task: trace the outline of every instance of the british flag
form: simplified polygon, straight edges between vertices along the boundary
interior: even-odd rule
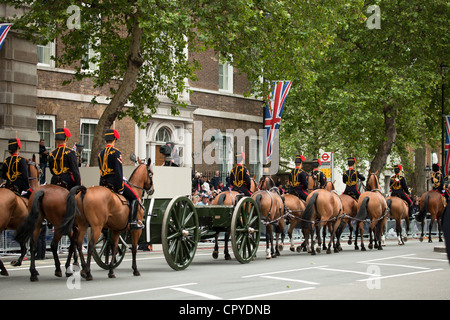
[[[5,23],[1,24],[0,25],[0,51],[1,49],[3,44],[6,38],[6,36],[9,30],[10,30],[11,24]]]
[[[445,151],[445,156],[444,173],[443,171],[444,176],[445,176],[449,175],[450,169],[450,160],[449,162],[450,154],[450,116],[445,116],[445,123],[446,127],[445,134],[445,148],[444,153]]]
[[[265,134],[264,138],[265,152],[265,160],[266,164],[270,162],[272,158],[272,154],[274,141],[276,132],[280,127],[283,110],[287,96],[291,87],[292,81],[278,81],[273,83],[273,88],[266,105],[264,109],[264,118]]]

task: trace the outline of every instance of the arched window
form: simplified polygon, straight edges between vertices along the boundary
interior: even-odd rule
[[[162,142],[167,143],[165,142],[170,142],[171,138],[171,134],[170,130],[166,127],[161,127],[156,134],[155,141],[158,142]]]

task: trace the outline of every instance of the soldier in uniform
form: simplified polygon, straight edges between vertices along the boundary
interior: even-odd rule
[[[303,155],[297,155],[295,159],[295,168],[290,171],[289,177],[290,193],[297,195],[301,199],[305,201],[308,196],[306,192],[308,185],[306,173],[302,168],[302,164],[305,159]]]
[[[71,135],[70,130],[66,128],[57,128],[55,135],[55,140],[57,148],[49,154],[49,167],[52,175],[51,184],[59,185],[68,189],[69,190],[75,186],[81,185],[81,177],[77,163],[76,152],[66,146],[67,140]]]
[[[343,177],[343,181],[346,185],[346,187],[343,193],[348,195],[352,197],[358,201],[360,194],[360,193],[357,187],[357,180],[360,179],[361,181],[365,181],[365,177],[356,170],[353,168],[356,163],[356,159],[354,157],[350,157],[347,159],[349,168],[344,173]]]
[[[121,152],[115,147],[115,143],[119,138],[119,133],[113,129],[107,129],[105,135],[106,147],[98,154],[98,160],[100,171],[100,185],[107,187],[118,193],[122,194],[127,199],[130,206],[130,217],[131,215],[130,228],[133,230],[143,229],[144,225],[142,222],[137,220],[137,215],[140,204],[139,196],[132,190],[132,188],[123,181],[123,169]]]
[[[11,156],[6,159],[3,163],[2,168],[2,178],[6,180],[5,187],[15,192],[20,195],[25,194],[30,195],[32,191],[29,185],[28,173],[27,164],[27,160],[18,154],[21,147],[21,143],[19,139],[15,138],[16,139],[9,139],[8,144],[8,151],[10,152]]]
[[[411,217],[412,211],[411,212],[413,203],[409,196],[410,194],[406,181],[406,180],[400,173],[402,169],[402,165],[395,165],[394,168],[394,172],[396,174],[392,176],[390,180],[391,196],[395,196],[399,197],[404,200],[405,200],[408,205],[409,209],[409,214]]]
[[[433,190],[439,192],[442,196],[443,194],[444,184],[444,180],[443,175],[441,172],[439,164],[433,164],[432,167],[432,171],[433,171],[431,175],[432,184],[432,188]]]
[[[321,164],[320,160],[316,159],[313,159],[312,164],[313,169],[312,174],[318,183],[318,186],[316,187],[320,188],[324,187],[327,181],[327,179],[324,173],[320,171],[319,167]]]
[[[230,176],[230,180],[233,191],[237,191],[246,195],[247,196],[251,196],[252,194],[250,191],[251,183],[251,179],[248,170],[244,165],[245,155],[244,153],[240,153],[235,155],[236,165],[231,171]]]

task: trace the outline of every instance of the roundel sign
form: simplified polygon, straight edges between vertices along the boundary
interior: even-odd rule
[[[327,162],[331,161],[331,158],[329,153],[323,153],[321,156],[321,161],[323,162]]]

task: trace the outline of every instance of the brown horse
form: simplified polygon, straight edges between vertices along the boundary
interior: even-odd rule
[[[375,247],[382,251],[381,237],[388,215],[389,209],[386,201],[381,192],[377,176],[378,172],[374,173],[369,173],[368,179],[366,185],[367,191],[360,195],[357,206],[358,212],[354,220],[356,220],[357,226],[355,234],[355,249],[358,249],[357,243],[358,229],[361,231],[361,252],[366,250],[364,245],[363,238],[364,229],[363,225],[366,218],[369,218],[371,223],[369,229],[370,240],[369,247],[371,250],[373,247],[373,242],[375,242]]]
[[[227,190],[229,191],[224,191],[219,194],[212,200],[211,205],[226,205],[230,206],[230,205],[234,206],[238,201],[241,193],[237,191]],[[225,239],[224,256],[225,260],[231,260],[231,256],[228,249],[228,243],[230,235],[230,231],[225,231]],[[217,259],[219,254],[218,240],[219,232],[217,232],[215,236],[215,244],[212,256],[215,259]],[[252,177],[251,182],[251,186],[250,191],[252,194],[258,190],[255,180]]]
[[[63,232],[68,233],[72,228],[75,218],[78,226],[77,246],[86,280],[93,280],[90,270],[90,264],[93,251],[103,229],[106,228],[112,230],[112,258],[110,264],[108,278],[115,278],[114,271],[114,266],[118,243],[121,232],[129,227],[129,206],[126,199],[120,195],[103,186],[94,186],[88,188],[82,187],[78,189],[82,191],[75,196],[78,190],[77,187],[72,188],[68,197],[68,207],[64,225]],[[151,161],[149,158],[147,164],[141,163],[133,172],[129,180],[129,184],[135,193],[143,195],[144,190],[153,195],[153,190],[152,172],[150,168]],[[137,268],[136,261],[137,246],[142,230],[131,230],[132,248],[132,267],[134,276],[139,276],[140,274]],[[85,262],[82,250],[82,242],[89,225],[92,231],[88,246],[87,259]],[[142,205],[138,208],[137,219],[143,220],[144,211]],[[76,215],[76,208],[78,208],[80,215]],[[72,204],[76,201],[76,206]]]
[[[416,220],[422,223],[421,235],[419,239],[421,241],[423,241],[424,234],[425,218],[427,213],[429,213],[431,218],[429,226],[428,242],[432,243],[431,232],[435,220],[437,221],[439,242],[442,242],[442,234],[441,219],[444,211],[444,207],[443,198],[438,192],[434,191],[428,191],[421,196],[420,201],[420,211],[416,216]]]
[[[288,209],[288,218],[290,224],[288,230],[288,234],[290,241],[290,250],[295,252],[295,246],[293,238],[293,230],[297,227],[297,223],[301,221],[305,208],[305,202],[303,201],[295,195],[291,194],[284,194],[283,196],[285,205]],[[296,250],[299,252],[301,251],[301,246],[298,246]]]
[[[16,230],[23,222],[28,215],[28,199],[24,198],[7,188],[3,187],[0,190],[0,233],[4,230]],[[36,190],[39,186],[39,179],[41,170],[35,161],[35,157],[33,154],[33,158],[28,160],[27,164],[29,179],[29,183],[32,190]],[[24,257],[26,253],[26,242],[20,242],[21,254],[18,260],[11,263],[14,266],[21,266]],[[0,259],[0,275],[8,276],[8,272]]]
[[[352,243],[352,233],[353,231],[352,220],[357,214],[357,200],[346,194],[342,194],[338,197],[340,197],[343,206],[344,216],[340,225],[337,231],[336,238],[337,236],[337,247],[341,250],[342,248],[340,244],[340,237],[344,229],[348,225],[350,233],[348,243],[350,246]]]
[[[331,235],[327,250],[327,254],[331,253],[331,244],[333,244],[334,252],[339,252],[336,246],[335,239],[336,231],[342,219],[343,208],[339,196],[334,191],[332,192],[322,189],[317,189],[308,195],[306,202],[306,207],[303,216],[302,226],[307,232],[304,239],[308,239],[309,234],[311,237],[311,252],[314,256],[316,254],[316,250],[314,247],[314,236],[313,227],[316,223],[318,228],[316,230],[319,240],[319,249],[320,247],[320,229],[327,225]]]
[[[396,230],[398,242],[399,245],[403,245],[407,241],[407,237],[409,230],[409,226],[410,222],[409,217],[409,209],[407,204],[405,200],[395,196],[391,196],[385,199],[388,204],[390,209],[390,218],[395,219],[396,223]],[[402,230],[401,223],[404,218],[406,225],[406,234],[402,239]]]
[[[275,225],[276,230],[275,231],[282,234],[282,243],[284,239],[284,206],[283,201],[281,197],[277,191],[260,190],[253,194],[252,197],[256,202],[258,206],[260,213],[262,217],[262,223],[266,225],[266,259],[273,258],[281,254],[277,245],[274,251],[273,238],[273,230],[272,226]],[[278,236],[277,241],[278,243]]]

